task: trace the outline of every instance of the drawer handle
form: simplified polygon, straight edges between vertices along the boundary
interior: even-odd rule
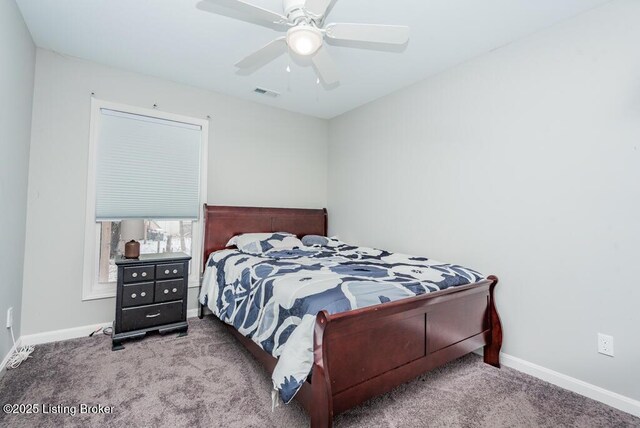
[[[160,316],[160,312],[159,312],[155,314],[149,314],[145,316],[148,318],[154,318]]]
[[[133,273],[132,274],[133,279],[134,278],[138,276],[139,275],[135,272]]]
[[[169,289],[164,289],[164,294],[168,294],[169,293]]]
[[[177,274],[178,272],[178,270],[177,269],[173,269],[173,274]]]
[[[178,292],[177,291],[177,288],[173,288],[172,291],[174,293]]]
[[[144,277],[148,276],[147,275],[147,272],[142,272],[141,276]]]
[[[169,274],[170,272],[167,268],[164,272],[165,274]]]
[[[142,292],[140,293],[141,297],[145,297],[146,296],[146,292]]]
[[[137,297],[136,293],[132,293],[134,294],[131,294],[131,298],[135,299]]]

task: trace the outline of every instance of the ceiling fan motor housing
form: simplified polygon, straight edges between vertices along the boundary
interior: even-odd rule
[[[283,0],[283,6],[284,12],[290,22],[297,23],[301,18],[305,20],[307,19],[307,17],[304,10],[305,0]]]

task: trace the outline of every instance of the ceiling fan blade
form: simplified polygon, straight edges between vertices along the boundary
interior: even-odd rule
[[[287,18],[280,14],[240,0],[201,0],[196,6],[198,9],[213,13],[219,13],[215,6],[221,6],[241,13],[243,17],[237,16],[232,16],[239,19],[247,18],[259,21],[264,21],[273,24],[279,24],[283,25],[287,24]]]
[[[316,53],[312,58],[312,62],[316,71],[316,72],[326,85],[331,85],[339,81],[339,77],[337,69],[334,62],[328,52],[323,45]]]
[[[328,8],[332,2],[332,0],[306,0],[304,8],[307,12],[316,17],[321,17],[325,15]]]
[[[287,51],[287,45],[285,36],[274,40],[255,52],[235,64],[235,66],[241,69],[256,69],[270,62]]]
[[[409,38],[409,27],[405,26],[391,25],[361,24],[341,23],[326,25],[326,36],[332,39],[341,40],[356,41],[377,43],[396,44],[403,44],[407,42]]]

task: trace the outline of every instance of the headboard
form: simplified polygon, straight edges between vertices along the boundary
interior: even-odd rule
[[[211,252],[224,249],[226,244],[233,236],[243,233],[276,232],[288,232],[296,234],[299,238],[311,234],[327,236],[327,209],[262,208],[256,207],[214,206],[204,204],[204,223],[203,266],[205,265]]]

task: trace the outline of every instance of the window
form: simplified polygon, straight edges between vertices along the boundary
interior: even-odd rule
[[[121,105],[93,99],[92,103],[87,192],[85,254],[83,288],[83,300],[111,297],[115,296],[115,282],[117,278],[116,258],[123,254],[125,242],[133,238],[140,242],[142,254],[184,251],[192,256],[189,286],[198,286],[201,254],[201,209],[206,193],[206,149],[208,138],[208,121],[151,110]]]
[[[177,220],[172,221],[152,220],[140,220],[143,231],[143,237],[130,237],[139,240],[141,254],[155,254],[169,252],[183,252],[192,256],[192,238],[193,222]],[[117,221],[100,222],[100,233],[98,279],[98,283],[108,283],[117,281],[117,267],[115,263],[116,257],[124,253],[124,243],[129,239],[123,231],[122,222]]]

